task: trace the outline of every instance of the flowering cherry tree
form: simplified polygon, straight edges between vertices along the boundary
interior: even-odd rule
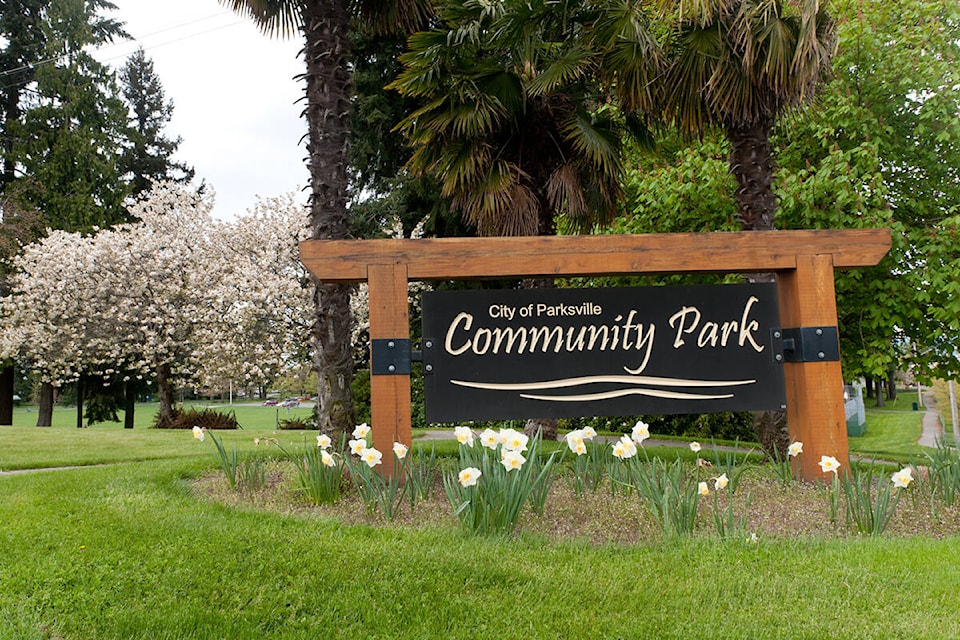
[[[10,294],[0,302],[0,358],[16,356],[32,365],[44,382],[57,387],[87,374],[126,380],[152,377],[158,381],[161,419],[172,418],[174,385],[218,379],[269,380],[296,360],[307,356],[298,345],[309,320],[310,295],[304,291],[305,274],[297,256],[297,241],[301,238],[306,214],[290,197],[261,201],[249,215],[232,224],[211,219],[212,195],[201,195],[172,184],[160,184],[130,210],[139,221],[87,235],[57,231],[25,249],[15,261]]]

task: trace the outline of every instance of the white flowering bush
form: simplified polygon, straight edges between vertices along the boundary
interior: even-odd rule
[[[555,451],[543,462],[540,455],[541,439],[539,434],[531,439],[515,429],[501,429],[498,433],[488,429],[477,438],[464,426],[457,433],[460,456],[459,470],[444,475],[444,485],[447,496],[464,530],[471,533],[485,535],[509,534],[514,530],[518,519],[526,505],[541,511],[554,474]]]
[[[139,221],[85,235],[56,231],[24,249],[14,262],[9,295],[0,302],[0,354],[29,363],[44,382],[59,386],[88,373],[119,382],[155,377],[160,387],[161,414],[171,417],[173,385],[233,380],[245,385],[272,379],[295,362],[309,359],[301,336],[310,325],[312,304],[303,267],[298,258],[297,241],[305,237],[306,211],[290,197],[261,201],[252,213],[231,224],[211,218],[212,194],[201,195],[175,184],[160,184],[130,210]]]

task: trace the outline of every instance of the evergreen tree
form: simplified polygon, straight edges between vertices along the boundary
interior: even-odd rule
[[[127,192],[118,172],[119,153],[126,136],[126,109],[113,73],[91,56],[89,49],[126,36],[121,23],[98,15],[98,11],[116,9],[114,4],[102,0],[54,0],[47,4],[40,26],[44,41],[42,63],[36,66],[35,79],[21,121],[10,123],[16,142],[10,156],[18,174],[14,181],[26,202],[40,210],[50,228],[85,231],[123,221],[127,218],[123,205]]]
[[[170,181],[181,183],[189,182],[194,176],[194,169],[185,164],[171,159],[177,150],[182,139],[164,137],[163,130],[172,117],[174,106],[172,101],[166,100],[162,85],[154,70],[153,63],[140,48],[129,57],[119,74],[123,95],[127,102],[130,110],[128,121],[130,127],[129,140],[120,159],[121,176],[130,181],[132,194],[138,195],[149,189],[153,182]]]
[[[7,186],[14,180],[15,166],[12,151],[16,143],[13,131],[22,114],[21,103],[24,90],[34,77],[34,64],[40,59],[45,36],[39,25],[46,0],[0,0],[0,152],[2,156],[0,169],[0,260],[13,254],[18,241],[29,240],[26,234],[38,226],[32,223],[21,225],[20,207],[15,205],[14,200],[7,192]],[[12,425],[15,371],[12,363],[0,360],[0,425]],[[6,291],[0,272],[0,296]]]
[[[0,0],[0,69],[0,118],[3,160],[0,176],[0,192],[4,192],[7,185],[13,181],[15,169],[12,152],[16,141],[10,126],[19,120],[22,114],[21,103],[24,90],[34,79],[35,64],[40,60],[44,47],[44,32],[40,27],[43,7],[47,4],[44,0]]]

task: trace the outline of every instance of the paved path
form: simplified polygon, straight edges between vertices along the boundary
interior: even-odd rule
[[[918,441],[918,445],[936,448],[938,442],[943,436],[940,418],[940,412],[936,405],[935,399],[932,393],[923,395],[923,399],[926,411],[922,419],[922,433]]]

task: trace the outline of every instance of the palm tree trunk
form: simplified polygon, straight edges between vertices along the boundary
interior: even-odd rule
[[[728,159],[730,171],[736,180],[737,186],[735,195],[738,206],[738,216],[743,231],[763,231],[775,229],[776,199],[772,189],[774,161],[770,137],[774,119],[769,118],[753,124],[725,125],[725,133],[731,145],[731,151]],[[754,429],[759,443],[764,451],[785,460],[790,441],[785,411],[763,411],[753,413]],[[754,273],[744,276],[750,282],[774,282],[774,273]]]
[[[730,171],[738,183],[735,195],[738,205],[738,214],[742,229],[746,231],[761,230],[773,230],[775,226],[776,200],[772,187],[774,161],[770,139],[773,122],[771,118],[757,124],[733,126],[729,125],[725,127],[725,133],[731,145],[731,151],[728,159]]]
[[[52,418],[54,399],[54,389],[52,384],[48,382],[41,383],[38,401],[38,417],[36,426],[41,427],[50,427],[52,424]]]
[[[307,147],[311,189],[310,212],[311,238],[316,239],[343,239],[349,237],[347,205],[347,156],[349,140],[350,90],[351,83],[349,30],[350,20],[346,0],[309,0],[303,3],[303,25],[305,42],[308,139]],[[354,408],[351,388],[353,365],[350,338],[350,288],[346,285],[317,283],[315,290],[315,313],[312,340],[315,351],[314,366],[318,374],[318,409],[319,429],[328,432],[346,433],[354,427]]]

